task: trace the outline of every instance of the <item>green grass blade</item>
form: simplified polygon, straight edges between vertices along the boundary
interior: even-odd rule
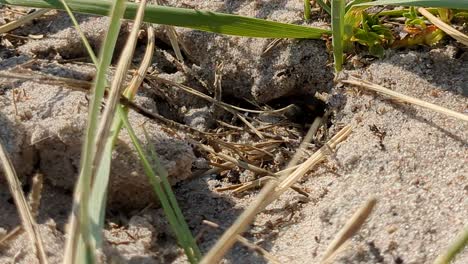
[[[310,0],[304,0],[304,18],[307,20],[309,20],[311,15],[311,7]]]
[[[168,174],[162,165],[159,159],[156,151],[153,145],[149,143],[149,157],[151,157],[151,163],[155,165],[153,165],[155,172],[160,176],[162,184],[164,191],[177,219],[179,225],[181,229],[186,231],[183,233],[185,242],[193,250],[195,255],[201,258],[201,253],[198,247],[194,238],[191,234],[188,226],[179,207],[171,186],[168,180]],[[143,126],[144,133],[146,138],[149,138],[148,134]]]
[[[346,13],[354,6],[359,4],[369,2],[373,0],[353,0],[351,1],[346,4],[345,11]]]
[[[61,0],[64,7],[64,8],[69,16],[83,43],[90,56],[92,61],[95,65],[97,68],[98,66],[98,60],[94,53],[92,48],[89,42],[82,31],[75,17],[67,3],[66,0]]]
[[[162,6],[148,5],[145,12],[145,22],[190,28],[205,31],[224,34],[251,37],[274,38],[301,38],[318,39],[324,34],[330,34],[329,30],[297,25],[282,23],[259,19],[215,12],[189,9]],[[74,12],[86,13],[97,15],[108,15],[111,6],[111,2],[104,0],[68,0],[67,3]],[[6,4],[41,8],[62,9],[64,8],[60,0],[0,0],[0,4]],[[132,20],[135,16],[137,5],[133,3],[128,3],[124,17]]]
[[[462,251],[468,244],[468,224],[464,229],[455,239],[446,250],[446,251],[442,254],[435,260],[434,264],[449,264],[454,259],[456,255]]]
[[[332,17],[332,38],[334,61],[335,67],[335,71],[338,72],[342,70],[343,58],[344,27],[345,5],[345,0],[332,0],[332,7],[331,11]]]
[[[116,117],[116,111],[121,93],[121,88],[131,61],[137,41],[139,31],[142,21],[144,9],[146,1],[142,0],[132,29],[129,35],[119,60],[109,93],[107,99],[105,108],[100,120],[99,128],[94,141],[96,150],[94,155],[93,166],[93,174],[94,181],[92,184],[92,190],[91,194],[95,194],[99,192],[106,192],[109,178],[112,149],[114,145],[114,140],[117,136],[120,129],[119,121]],[[94,216],[93,223],[98,228],[92,234],[96,242],[100,243],[102,239],[101,229],[103,224],[103,215],[105,211],[105,195],[96,197],[99,201],[92,200],[93,203],[97,202],[100,206],[98,208],[99,215]],[[90,215],[93,208],[91,206]]]
[[[165,214],[179,242],[184,249],[186,255],[190,263],[197,263],[201,258],[199,251],[192,236],[191,235],[190,230],[185,230],[184,226],[181,226],[177,215],[168,198],[162,185],[163,184],[161,178],[154,171],[150,161],[147,157],[126,116],[125,111],[120,105],[118,108],[118,113],[138,153],[146,175],[160,201]],[[190,241],[187,237],[191,237]],[[163,169],[161,166],[159,170]]]
[[[464,0],[442,0],[444,1],[438,0],[380,0],[371,2],[367,3],[363,3],[356,6],[368,6],[383,5],[406,6],[410,6],[431,7],[447,8],[454,9],[468,9],[468,1]]]
[[[330,6],[326,4],[323,0],[316,0],[317,4],[330,15],[331,15],[331,10]]]
[[[81,263],[94,263],[94,248],[91,242],[90,232],[92,224],[89,217],[89,200],[91,185],[91,180],[93,169],[93,162],[95,150],[94,142],[96,135],[101,103],[104,93],[106,81],[106,72],[110,65],[115,46],[120,29],[120,20],[123,15],[125,8],[125,2],[121,0],[117,0],[112,9],[110,26],[104,42],[104,48],[101,52],[101,59],[97,71],[95,83],[93,89],[93,94],[90,105],[85,141],[82,153],[80,173],[74,198],[74,212],[79,208],[79,212],[78,216],[72,215],[69,226],[69,234],[67,239],[64,258],[64,263],[72,263],[75,258]],[[85,251],[76,252],[78,248]]]

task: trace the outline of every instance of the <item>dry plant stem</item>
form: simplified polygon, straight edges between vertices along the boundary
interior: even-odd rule
[[[51,10],[49,9],[39,9],[30,14],[24,16],[19,19],[0,26],[0,34],[8,32],[17,28],[31,21],[32,20],[37,18],[45,14]]]
[[[180,49],[179,44],[177,33],[174,27],[173,26],[161,25],[167,32],[166,32],[168,37],[170,41],[175,54],[177,58],[180,62],[183,62],[184,58],[183,57]],[[161,0],[156,0],[156,4],[159,5],[163,5],[163,1]]]
[[[31,213],[34,219],[37,217],[38,211],[40,204],[41,194],[43,186],[43,175],[39,173],[33,177],[32,188],[29,197],[28,197],[30,209],[31,209]],[[18,226],[13,229],[6,235],[0,239],[0,246],[6,244],[6,242],[14,238],[20,234],[21,234],[23,230],[24,230],[22,226]]]
[[[435,25],[443,31],[452,37],[466,46],[468,46],[468,36],[450,26],[432,14],[424,8],[420,7],[421,8],[418,8],[419,13],[426,17],[429,21]]]
[[[347,240],[325,260],[321,261],[320,264],[333,264],[337,256],[342,252],[351,244],[352,240]]]
[[[199,142],[192,142],[198,147],[203,150],[219,157],[226,161],[227,161],[245,169],[258,173],[262,175],[271,175],[275,176],[275,174],[269,171],[259,167],[237,159],[225,154],[214,151],[212,148],[206,145],[198,143]]]
[[[282,262],[280,262],[270,253],[261,247],[251,242],[247,239],[240,235],[237,235],[237,241],[239,242],[248,248],[256,252],[261,255],[267,260],[269,261],[269,263],[279,264]],[[219,228],[219,225],[213,222],[207,220],[203,220],[203,223],[211,227],[215,228]]]
[[[155,37],[154,28],[151,24],[147,24],[147,37],[148,41],[144,56],[140,65],[138,69],[135,73],[130,83],[125,92],[125,95],[131,100],[133,99],[142,83],[146,75],[148,69],[151,64],[154,52],[155,46]]]
[[[284,180],[282,180],[278,187],[279,188],[275,193],[277,196],[285,191],[301,178],[308,170],[320,162],[325,158],[327,154],[334,154],[329,150],[334,150],[337,146],[337,144],[343,141],[348,137],[351,132],[350,126],[346,126],[339,131],[335,136],[316,152],[303,163],[290,175],[284,176]]]
[[[344,80],[341,82],[354,85],[378,92],[394,98],[399,100],[419,106],[440,113],[459,119],[464,121],[468,121],[468,115],[463,114],[431,103],[415,98],[396,92],[379,85],[364,80],[358,79],[353,80]]]
[[[336,236],[333,241],[332,241],[323,255],[321,263],[325,263],[329,261],[329,257],[333,255],[333,253],[339,249],[346,241],[356,234],[364,223],[371,213],[377,201],[375,198],[370,198],[365,204],[356,211],[350,219]]]
[[[211,97],[196,90],[192,88],[176,82],[155,76],[151,75],[149,77],[157,82],[172,86],[179,88],[188,93],[198,96],[203,99],[207,100],[209,102],[231,109],[245,112],[261,114],[262,113],[277,114],[281,114],[291,109],[297,107],[293,105],[289,105],[283,108],[269,111],[267,110],[255,110],[238,107],[219,101],[218,101]]]
[[[136,44],[139,30],[142,22],[146,4],[146,0],[142,0],[138,9],[132,30],[128,38],[117,67],[114,79],[111,86],[110,92],[97,134],[96,139],[96,153],[95,155],[93,175],[96,173],[95,169],[99,168],[102,159],[102,155],[107,141],[110,134],[110,128],[114,119],[121,94],[121,88],[131,61]]]
[[[7,179],[10,190],[13,197],[16,205],[18,209],[22,224],[24,229],[27,233],[31,241],[34,250],[41,264],[45,264],[48,263],[41,236],[36,222],[30,209],[23,192],[22,193],[21,183],[18,178],[11,162],[4,147],[3,142],[0,141],[0,161],[2,165],[6,179]]]
[[[234,168],[236,166],[231,162],[225,162],[221,164],[220,165],[219,167],[215,166],[213,166],[213,168],[207,170],[197,175],[194,175],[194,177],[199,177],[210,176],[208,175],[219,173],[226,170]]]
[[[240,216],[234,223],[222,236],[208,253],[204,257],[200,263],[203,264],[211,264],[218,263],[235,242],[238,234],[239,234],[246,230],[249,225],[254,219],[256,215],[285,191],[285,186],[290,186],[314,166],[324,159],[325,155],[328,151],[326,147],[322,147],[305,162],[293,173],[280,183],[279,181],[269,181],[261,191],[256,199]],[[346,138],[351,132],[350,126],[348,126],[341,130],[327,143],[331,148],[335,148],[337,144],[346,139]]]
[[[38,214],[40,203],[42,193],[43,185],[43,176],[41,173],[37,173],[33,178],[32,184],[32,188],[29,197],[29,203],[33,217],[36,218]]]

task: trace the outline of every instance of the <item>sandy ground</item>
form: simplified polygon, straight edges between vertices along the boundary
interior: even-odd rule
[[[186,30],[178,30],[187,48],[188,63],[195,74],[213,84],[216,65],[223,60],[223,97],[231,102],[245,98],[261,103],[307,96],[312,98],[316,91],[324,93],[331,118],[320,131],[323,136],[312,143],[311,152],[346,124],[352,125],[353,132],[331,157],[301,180],[300,186],[309,193],[308,199],[290,190],[262,212],[244,236],[269,251],[282,263],[318,263],[327,246],[354,211],[370,197],[377,197],[377,206],[364,227],[336,258],[336,263],[430,263],[468,222],[468,123],[350,87],[333,84],[329,57],[323,41],[283,41],[268,54],[261,55],[270,41],[223,36]],[[38,219],[51,263],[60,263],[64,241],[64,227],[71,203],[72,188],[77,172],[83,130],[85,126],[87,99],[84,93],[55,85],[0,78],[0,138],[4,142],[25,185],[25,192],[29,190],[29,178],[38,170],[46,176],[41,206]],[[114,156],[110,187],[110,200],[107,218],[105,263],[118,256],[127,263],[184,263],[185,259],[179,250],[160,209],[155,205],[153,196],[127,135],[123,132]],[[143,144],[154,144],[169,173],[182,209],[194,234],[206,229],[199,242],[203,252],[207,252],[222,232],[204,226],[202,220],[216,221],[225,230],[254,199],[258,190],[236,195],[215,190],[250,179],[253,175],[241,170],[199,177],[190,177],[206,166],[206,159],[184,140],[183,132],[176,138],[159,124],[132,113],[131,122],[137,126],[144,122],[151,137]],[[453,42],[443,42],[439,46],[391,51],[381,61],[359,56],[360,63],[349,63],[343,74],[357,76],[409,95],[464,113],[468,114],[468,52]],[[44,34],[42,39],[19,40],[12,37],[2,37],[0,48],[0,71],[13,70],[26,64],[32,70],[58,76],[92,81],[94,71],[90,64],[69,61],[87,56],[66,15],[62,13],[51,14],[11,33],[22,36]],[[221,114],[210,110],[211,105],[173,89],[164,94],[154,91],[151,83],[146,83],[136,100],[140,105],[197,128],[206,130],[215,129],[213,120]],[[298,1],[187,1],[183,3],[169,1],[173,5],[194,7],[290,22],[302,22],[302,3]],[[166,77],[209,93],[191,77],[186,76],[172,64],[163,29],[158,29],[158,46],[152,67]],[[0,249],[0,263],[37,263],[30,251],[27,236],[22,234]],[[16,209],[2,175],[0,179],[0,235],[19,225]],[[105,18],[78,16],[82,28],[97,50],[107,23]],[[225,258],[224,263],[268,263],[262,257],[237,244]],[[464,250],[453,263],[468,263],[468,251]],[[141,41],[134,63],[138,65],[139,55],[145,48]],[[163,96],[177,99],[170,102],[162,100]],[[123,25],[122,40],[129,25]],[[248,137],[243,140],[248,143],[254,139]]]

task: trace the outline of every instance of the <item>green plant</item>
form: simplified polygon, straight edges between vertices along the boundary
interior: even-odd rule
[[[353,35],[350,40],[351,41],[357,42],[360,44],[368,47],[371,54],[377,57],[383,57],[384,53],[384,46],[391,43],[393,41],[393,37],[392,33],[390,29],[382,25],[378,17],[374,15],[369,15],[365,12],[363,12],[360,27],[354,29]]]
[[[426,25],[423,17],[418,16],[417,12],[414,6],[413,6],[408,10],[409,11],[402,14],[406,18],[405,25],[408,26],[418,26],[425,29]]]
[[[333,10],[333,4],[339,5],[339,1],[332,1],[332,19],[333,50],[335,61],[335,70],[340,71],[344,51],[348,51],[353,47],[352,43],[355,42],[368,47],[371,54],[379,57],[383,57],[384,48],[394,42],[393,47],[421,44],[426,44],[431,45],[439,41],[445,34],[433,26],[426,27],[424,20],[418,16],[413,6],[432,7],[437,7],[438,9],[430,11],[438,12],[443,20],[447,21],[450,17],[447,9],[468,9],[468,1],[450,0],[445,1],[437,0],[380,0],[376,1],[366,0],[358,0],[350,1],[344,8],[345,15],[336,15],[344,10],[340,6]],[[383,12],[389,15],[403,16],[407,18],[406,23],[407,26],[415,26],[417,25],[423,29],[409,38],[393,42],[395,41],[391,30],[382,24],[379,20],[381,14],[369,15],[364,11],[369,7],[377,5],[412,6],[409,10],[401,11],[400,10]],[[342,40],[338,40],[341,36]],[[336,11],[334,16],[333,11]]]

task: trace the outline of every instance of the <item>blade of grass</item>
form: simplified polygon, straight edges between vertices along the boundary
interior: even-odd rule
[[[64,8],[72,21],[72,22],[80,37],[92,60],[93,64],[97,67],[98,67],[98,60],[94,53],[94,52],[89,42],[82,31],[72,11],[68,5],[66,0],[61,0],[62,4],[63,4]]]
[[[411,10],[407,8],[403,9],[391,10],[383,10],[375,14],[376,15],[380,17],[388,16],[391,17],[402,17],[404,13],[407,13]],[[438,13],[438,9],[436,8],[427,8],[427,10],[433,14],[437,14]]]
[[[348,240],[357,233],[371,213],[377,201],[375,198],[370,198],[365,204],[360,207],[346,223],[330,244],[323,255],[321,263],[328,263],[331,256]]]
[[[155,145],[149,144],[149,157],[151,158],[151,162],[154,166],[156,173],[161,179],[163,189],[170,204],[171,208],[172,208],[177,219],[179,228],[183,236],[184,242],[186,245],[185,247],[189,248],[194,253],[192,253],[199,261],[201,258],[201,253],[197,245],[194,237],[193,237],[177,202],[177,200],[172,190],[172,188],[168,180],[168,174],[162,165],[154,148]],[[148,134],[144,128],[145,137],[149,138]]]
[[[191,238],[190,230],[185,230],[184,226],[181,226],[177,214],[171,204],[162,186],[163,185],[161,177],[154,171],[150,161],[146,156],[146,155],[128,120],[122,107],[118,106],[118,111],[124,126],[127,130],[142,162],[145,173],[155,192],[160,200],[163,209],[167,217],[172,229],[185,252],[190,263],[197,263],[201,257],[198,249],[193,238],[192,237],[191,241],[187,239],[189,233]],[[162,170],[162,166],[157,166],[158,170]]]
[[[381,93],[399,100],[406,102],[441,113],[458,119],[464,121],[468,122],[468,115],[463,114],[440,106],[431,103],[412,97],[396,92],[379,85],[364,80],[358,79],[353,80],[343,80],[342,82],[371,90],[377,92]]]
[[[0,34],[8,32],[17,28],[45,14],[51,10],[47,9],[39,9],[30,14],[24,16],[19,19],[10,22],[0,26]]]
[[[358,4],[364,3],[372,1],[373,0],[353,0],[347,3],[345,8],[345,12],[347,12],[354,6]]]
[[[167,35],[170,41],[172,47],[177,59],[182,62],[184,59],[181,52],[179,44],[178,39],[177,33],[174,27],[170,26],[165,26],[166,32]],[[159,5],[163,6],[162,0],[156,0],[157,5]]]
[[[456,255],[462,251],[468,244],[468,224],[464,229],[450,245],[446,250],[446,251],[439,256],[438,256],[434,262],[434,264],[449,264],[454,259]]]
[[[330,15],[331,15],[331,9],[329,5],[327,4],[322,0],[316,0],[316,3],[324,10]]]
[[[405,6],[409,6],[430,7],[437,7],[455,9],[468,9],[468,1],[456,0],[442,0],[444,1],[438,0],[379,0],[371,2],[359,4],[355,6],[371,6],[382,5]]]
[[[146,0],[142,0],[139,7],[132,30],[128,38],[121,56],[119,60],[108,98],[106,102],[106,106],[103,113],[95,140],[96,148],[93,165],[94,168],[99,168],[103,155],[105,146],[109,139],[111,125],[112,125],[121,93],[121,87],[125,79],[127,71],[128,71],[136,45],[139,31],[144,13],[144,9],[146,5]]]
[[[41,264],[46,264],[48,263],[46,254],[44,248],[42,239],[36,222],[34,218],[25,196],[22,190],[21,183],[18,178],[15,171],[12,163],[4,147],[3,143],[0,139],[0,162],[3,168],[5,176],[7,180],[10,190],[19,213],[22,224],[24,229],[28,235],[34,250]]]
[[[311,7],[310,0],[303,0],[304,2],[304,18],[307,20],[309,20],[311,15]]]
[[[73,208],[71,218],[68,227],[68,235],[65,250],[64,259],[64,263],[69,264],[74,263],[79,239],[82,238],[85,245],[87,254],[92,254],[86,256],[86,261],[94,262],[94,253],[92,249],[89,233],[90,224],[88,214],[89,194],[91,186],[91,179],[93,159],[94,159],[95,147],[94,143],[100,111],[101,102],[104,95],[106,80],[106,72],[110,65],[115,46],[120,29],[121,19],[125,10],[125,1],[117,0],[112,7],[111,18],[109,26],[104,42],[100,60],[93,89],[93,95],[91,99],[85,141],[82,153],[80,173],[75,191]]]
[[[302,38],[319,39],[324,34],[330,34],[329,30],[291,24],[282,23],[259,19],[215,12],[189,9],[162,6],[148,5],[145,11],[145,22],[183,27],[224,34],[251,37],[274,38]],[[91,0],[67,0],[67,3],[74,12],[85,13],[97,15],[108,15],[111,6],[111,2],[104,0],[97,1]],[[64,9],[63,4],[58,0],[0,0],[0,4],[7,4],[41,8]],[[129,19],[134,19],[137,5],[134,3],[127,2],[124,18]]]
[[[99,201],[91,200],[99,206],[96,209],[91,203],[90,214],[93,221],[95,228],[91,234],[99,247],[102,240],[101,228],[102,230],[105,208],[105,200],[110,172],[111,156],[113,147],[120,130],[120,122],[115,116],[116,110],[121,94],[121,88],[130,64],[136,44],[140,27],[142,22],[143,12],[146,5],[146,0],[142,0],[139,7],[132,30],[128,38],[124,49],[118,63],[115,75],[113,80],[104,112],[101,118],[100,123],[95,141],[96,149],[94,157],[93,166],[95,170],[92,175],[95,181],[92,185],[91,196]]]
[[[345,0],[332,0],[331,17],[332,15],[332,39],[333,51],[334,59],[335,71],[338,72],[342,70],[343,58],[344,57],[343,52],[344,28],[345,4]]]

